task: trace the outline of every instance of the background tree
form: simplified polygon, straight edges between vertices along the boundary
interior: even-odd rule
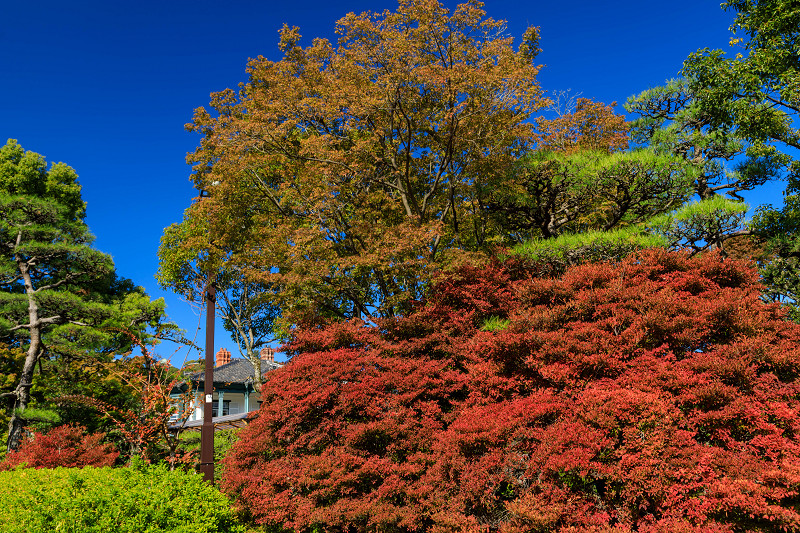
[[[691,195],[692,172],[677,158],[665,155],[657,155],[648,150],[612,153],[581,150],[567,154],[548,151],[536,151],[522,157],[515,166],[511,176],[487,190],[488,206],[498,225],[507,231],[505,240],[518,243],[538,238],[549,239],[560,235],[609,230],[640,224],[654,217],[677,208]]]
[[[687,125],[713,132],[711,138],[724,140],[727,146],[733,145],[737,150],[718,150],[719,142],[708,142],[704,136],[696,135],[705,151],[716,158],[713,148],[727,160],[738,156],[731,182],[745,191],[775,178],[788,178],[784,207],[762,206],[747,231],[757,234],[766,253],[758,254],[767,288],[765,296],[791,305],[795,317],[800,276],[795,255],[798,247],[795,228],[797,183],[800,166],[796,156],[800,143],[798,116],[800,109],[800,50],[797,45],[800,35],[800,13],[792,0],[731,0],[722,4],[724,9],[737,12],[732,29],[731,46],[741,46],[742,52],[730,58],[721,50],[702,49],[690,55],[684,64],[683,101],[674,105],[673,113],[680,113],[691,118]],[[666,113],[667,104],[653,107]],[[663,104],[676,100],[662,97]],[[694,154],[702,153],[695,147]]]
[[[765,255],[760,258],[761,271],[766,287],[765,296],[774,301],[779,301],[788,306],[792,318],[796,321],[800,321],[800,267],[800,177],[795,175],[790,178],[784,197],[784,204],[779,210],[771,205],[760,206],[752,220],[753,231],[763,239]]]
[[[516,51],[502,21],[487,18],[478,1],[470,1],[450,11],[437,2],[401,1],[396,12],[349,14],[337,23],[338,46],[322,38],[302,49],[298,29],[285,27],[281,33],[282,60],[274,62],[259,57],[248,64],[250,79],[237,94],[229,89],[213,96],[213,113],[198,108],[191,129],[204,135],[200,148],[191,156],[197,189],[213,190],[210,198],[191,207],[190,221],[208,220],[219,247],[236,241],[230,260],[250,279],[273,289],[273,298],[290,324],[311,316],[347,317],[395,314],[420,295],[425,283],[451,250],[482,250],[495,230],[484,213],[480,186],[493,174],[504,173],[534,139],[530,116],[546,102],[535,79],[539,68],[532,63],[538,49],[538,31],[529,28]]]
[[[225,485],[239,506],[264,526],[294,530],[321,529],[445,531],[487,528],[508,531],[774,531],[800,528],[796,502],[800,448],[797,444],[800,326],[785,320],[781,307],[761,301],[757,272],[742,262],[707,253],[695,256],[655,249],[616,262],[573,266],[561,277],[537,277],[542,265],[514,260],[478,268],[465,265],[430,291],[428,301],[409,316],[383,320],[373,327],[357,320],[295,330],[291,364],[271,374],[261,393],[267,407],[244,429],[226,460]]]
[[[650,146],[658,152],[677,155],[696,168],[694,191],[700,199],[707,199],[717,195],[724,194],[735,200],[742,200],[740,193],[752,190],[770,181],[780,179],[791,163],[791,158],[763,139],[749,135],[732,125],[723,125],[701,104],[695,79],[670,80],[667,85],[647,90],[629,99],[625,106],[628,111],[639,116],[631,125],[632,138],[638,144]]]
[[[690,81],[690,87],[696,98],[698,108],[719,128],[735,129],[740,137],[773,142],[796,149],[800,148],[800,125],[797,120],[800,113],[800,71],[798,65],[800,54],[797,43],[800,32],[800,13],[792,0],[730,0],[722,3],[723,9],[735,11],[737,15],[730,29],[734,33],[730,44],[742,46],[743,52],[730,59],[720,50],[703,49],[691,55],[684,64],[684,73]]]
[[[693,191],[700,201],[685,206],[673,213],[648,222],[650,229],[664,235],[670,244],[685,246],[697,251],[715,248],[726,254],[726,241],[752,235],[753,231],[745,222],[746,207],[742,194],[784,177],[794,164],[791,156],[779,150],[766,133],[767,127],[757,136],[752,129],[741,128],[732,123],[722,124],[711,108],[701,100],[706,97],[691,69],[687,66],[683,71],[689,77],[668,82],[665,86],[650,89],[628,100],[625,109],[640,116],[630,124],[633,140],[639,144],[649,146],[657,153],[674,155],[682,159],[694,169]]]
[[[20,444],[36,366],[44,359],[110,357],[112,353],[124,351],[131,345],[123,331],[135,333],[146,339],[145,330],[163,319],[164,301],[152,301],[129,281],[116,278],[111,258],[91,247],[92,237],[84,223],[85,207],[75,171],[63,163],[56,163],[48,169],[43,156],[23,150],[16,141],[10,140],[0,150],[0,335],[11,348],[22,348],[26,354],[15,389],[2,395],[12,410],[9,424],[8,449],[14,449]]]
[[[190,209],[186,212],[184,222],[166,227],[159,250],[159,269],[156,277],[161,286],[173,290],[201,309],[205,304],[204,297],[206,286],[212,280],[216,289],[216,309],[222,319],[224,328],[233,335],[242,356],[251,362],[254,368],[254,385],[258,391],[262,383],[260,349],[275,340],[281,310],[274,304],[275,292],[270,286],[252,280],[245,275],[242,267],[236,265],[231,258],[231,244],[222,247],[216,240],[208,238],[210,228],[208,219],[195,220],[196,211]],[[250,234],[243,231],[239,238],[240,243]]]
[[[691,195],[697,171],[681,158],[669,153],[660,153],[651,147],[628,149],[630,124],[609,105],[578,98],[566,100],[567,95],[559,92],[554,107],[556,118],[538,118],[536,122],[538,136],[536,148],[521,157],[508,175],[491,183],[485,190],[489,214],[504,231],[503,244],[512,245],[511,253],[548,263],[551,274],[562,272],[568,265],[619,258],[637,250],[654,246],[669,246],[675,240],[667,238],[662,224],[657,235],[653,233],[654,219],[680,207]]]

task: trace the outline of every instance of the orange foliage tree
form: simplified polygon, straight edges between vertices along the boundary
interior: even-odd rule
[[[584,98],[576,98],[572,109],[572,100],[562,103],[568,109],[558,109],[558,102],[555,110],[558,116],[552,119],[540,118],[536,122],[539,135],[539,148],[565,153],[570,153],[580,150],[591,150],[609,153],[626,149],[629,142],[629,126],[624,116],[614,112],[615,102],[609,105]],[[566,95],[558,95],[560,99]]]
[[[291,346],[292,362],[272,374],[262,390],[265,405],[226,458],[225,487],[256,522],[276,529],[349,531],[672,532],[797,531],[800,525],[797,502],[800,497],[800,326],[787,321],[779,305],[762,302],[756,272],[746,264],[711,254],[693,257],[656,249],[613,263],[588,264],[568,269],[559,279],[537,276],[549,266],[512,261],[481,267],[465,267],[433,288],[426,303],[406,317],[380,320],[376,327],[353,321],[299,329]]]
[[[504,32],[506,23],[486,17],[480,2],[471,0],[450,11],[436,1],[401,0],[396,12],[349,14],[337,22],[338,44],[319,38],[303,49],[298,28],[284,27],[280,34],[283,59],[274,62],[259,56],[248,64],[249,81],[237,92],[228,89],[214,95],[210,111],[200,107],[188,129],[204,134],[200,147],[188,159],[193,163],[196,188],[209,192],[210,197],[190,207],[182,224],[197,227],[176,247],[162,248],[160,277],[166,285],[178,285],[185,273],[174,259],[189,248],[197,261],[212,259],[245,269],[247,276],[267,286],[289,324],[311,314],[338,317],[397,314],[410,299],[418,298],[436,264],[452,250],[479,250],[487,246],[493,233],[492,222],[483,212],[482,185],[493,175],[504,173],[535,138],[531,115],[547,103],[536,80],[539,67],[532,62],[538,50],[538,30],[529,28],[518,47]],[[199,272],[218,271],[220,264],[208,261]]]

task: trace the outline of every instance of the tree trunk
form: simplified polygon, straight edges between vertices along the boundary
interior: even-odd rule
[[[9,431],[7,443],[7,452],[18,449],[22,440],[25,423],[24,417],[20,416],[27,406],[30,400],[30,391],[35,365],[38,359],[38,355],[41,345],[40,340],[34,343],[33,338],[27,354],[19,382],[15,390],[16,398],[14,407],[8,427]]]
[[[41,336],[42,325],[38,315],[38,305],[34,297],[35,293],[28,268],[28,264],[18,258],[17,262],[18,268],[22,276],[28,297],[29,307],[29,327],[30,343],[19,382],[15,390],[16,398],[8,428],[7,452],[18,449],[22,440],[25,423],[24,417],[20,415],[26,408],[30,400],[30,391],[34,370],[42,349]]]

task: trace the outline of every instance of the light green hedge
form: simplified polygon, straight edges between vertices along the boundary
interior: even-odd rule
[[[236,521],[227,498],[216,489],[203,482],[200,474],[172,471],[163,466],[136,465],[130,468],[36,469],[21,469],[0,473],[0,531],[7,533],[134,533],[242,533],[246,529]]]

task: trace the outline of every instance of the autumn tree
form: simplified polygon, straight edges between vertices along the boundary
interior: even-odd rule
[[[0,470],[7,470],[22,465],[31,468],[79,468],[87,466],[101,467],[114,465],[119,454],[112,444],[103,443],[104,433],[86,434],[86,428],[80,426],[60,425],[47,432],[36,432],[29,438],[24,441],[18,450],[10,452],[0,464]]]
[[[226,458],[224,487],[257,523],[276,530],[423,531],[483,530],[522,531],[787,531],[799,529],[798,498],[800,326],[785,320],[780,306],[761,301],[757,273],[747,264],[711,253],[694,256],[655,249],[619,261],[570,267],[562,277],[538,276],[549,265],[515,259],[482,267],[464,266],[434,287],[412,314],[369,325],[357,320],[298,330],[289,348],[293,360],[270,377],[261,392],[265,405]]]
[[[11,411],[7,449],[15,449],[21,441],[26,420],[25,411],[30,405],[34,373],[38,364],[45,359],[111,357],[112,353],[124,352],[131,345],[125,332],[146,338],[146,329],[163,319],[164,301],[151,301],[140,287],[116,276],[111,258],[91,247],[92,237],[84,221],[85,207],[75,171],[64,163],[56,163],[48,168],[44,158],[38,154],[24,150],[16,141],[10,140],[0,150],[0,336],[10,348],[25,351],[25,357],[14,390],[2,395]]]
[[[623,116],[613,111],[617,103],[607,104],[580,97],[570,98],[568,92],[557,92],[551,106],[552,118],[541,116],[536,119],[537,141],[537,149],[561,153],[572,153],[578,151],[596,151],[610,153],[628,149],[630,125]]]
[[[248,278],[271,288],[288,324],[309,316],[350,317],[395,314],[420,294],[435,267],[453,250],[482,250],[494,230],[483,212],[481,185],[491,176],[505,171],[534,139],[531,115],[546,102],[537,83],[538,32],[534,27],[526,31],[517,47],[505,32],[505,22],[487,18],[479,2],[472,0],[450,11],[436,1],[401,0],[396,12],[349,14],[337,22],[338,44],[319,38],[303,48],[298,28],[282,28],[280,44],[284,57],[277,62],[258,57],[248,64],[249,81],[237,92],[228,89],[214,95],[210,110],[199,108],[189,129],[204,135],[199,149],[188,159],[193,163],[196,188],[210,192],[210,198],[191,206],[189,220],[209,220],[209,240],[222,247],[232,242],[230,259]]]

